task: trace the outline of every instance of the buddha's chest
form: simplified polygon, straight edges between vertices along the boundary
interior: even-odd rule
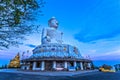
[[[51,38],[57,38],[61,37],[61,32],[60,32],[56,30],[48,29],[47,32],[47,36],[49,36]]]

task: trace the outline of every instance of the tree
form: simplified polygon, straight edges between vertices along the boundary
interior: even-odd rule
[[[112,66],[104,64],[103,63],[102,68],[106,69],[111,70]]]
[[[93,64],[93,61],[91,64],[91,68],[94,69],[98,69],[98,67]]]
[[[7,48],[9,48],[10,45],[16,45],[20,42],[17,42],[21,40],[19,39],[25,39],[24,36],[24,35],[34,32],[34,29],[35,31],[37,27],[38,29],[38,26],[30,25],[27,24],[27,21],[33,20],[35,19],[34,16],[36,12],[36,11],[40,11],[38,12],[41,13],[41,9],[44,5],[46,3],[42,0],[0,0],[0,49]]]
[[[2,66],[0,66],[0,69],[2,69]]]

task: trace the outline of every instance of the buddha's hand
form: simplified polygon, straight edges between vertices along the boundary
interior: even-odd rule
[[[46,36],[46,40],[49,42],[51,42],[51,38],[48,36]]]
[[[62,44],[64,42],[61,40],[57,40],[57,42]]]

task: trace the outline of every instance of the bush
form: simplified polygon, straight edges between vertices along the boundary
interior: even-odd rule
[[[110,70],[112,69],[112,66],[104,64],[103,63],[102,68]]]

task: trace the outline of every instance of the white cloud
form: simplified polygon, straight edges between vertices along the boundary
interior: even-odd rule
[[[120,60],[120,49],[116,49],[116,50],[108,52],[107,52],[103,54],[94,55],[92,58],[94,60]]]

